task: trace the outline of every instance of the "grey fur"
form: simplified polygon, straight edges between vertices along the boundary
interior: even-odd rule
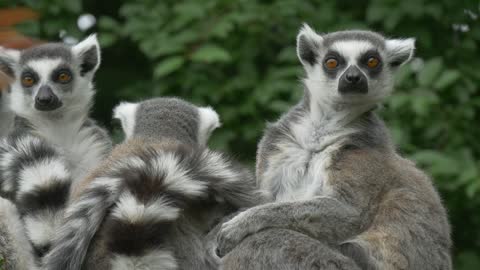
[[[60,43],[48,43],[42,45],[36,46],[29,49],[24,50],[21,54],[19,62],[20,65],[24,65],[31,61],[35,60],[46,59],[53,59],[58,58],[62,59],[67,62],[71,62],[73,58],[70,46]]]
[[[352,30],[348,31],[342,31],[330,33],[323,35],[322,36],[324,40],[323,46],[329,47],[336,42],[343,41],[366,41],[372,43],[376,47],[380,49],[385,49],[385,38],[378,33],[370,31]]]
[[[375,79],[369,77],[369,93],[344,96],[331,89],[335,79],[321,80],[311,80],[311,76],[322,76],[312,72],[308,63],[304,63],[307,72],[305,98],[288,112],[276,123],[268,127],[258,147],[257,160],[257,180],[261,187],[273,195],[275,202],[248,209],[223,224],[218,235],[218,250],[225,270],[274,269],[427,269],[452,269],[450,254],[451,243],[449,222],[444,207],[430,179],[411,162],[399,156],[390,140],[389,133],[382,120],[376,116],[375,108],[390,93],[393,83],[391,76],[392,70],[386,66]],[[342,40],[361,41],[379,36],[360,32],[340,32],[323,36]],[[327,251],[315,255],[312,263],[298,259],[327,247]],[[392,54],[383,51],[387,47],[378,46],[378,50],[388,62]],[[413,50],[412,43],[400,43],[401,51]],[[314,35],[308,28],[307,34]]]
[[[184,143],[192,145],[197,143],[198,122],[199,120],[197,109],[196,107],[182,100],[173,98],[158,98],[142,102],[137,109],[137,115],[135,121],[135,127],[134,131],[137,136],[141,136],[145,138],[149,138],[160,139],[165,137],[170,138],[176,138]],[[175,123],[175,125],[169,124],[171,123]]]
[[[136,261],[149,269],[217,269],[217,261],[206,249],[211,243],[207,234],[222,217],[242,207],[250,207],[263,201],[264,197],[256,188],[253,177],[247,170],[224,155],[210,150],[197,143],[199,121],[198,108],[179,99],[166,98],[150,100],[137,104],[134,133],[126,141],[115,148],[111,156],[84,181],[67,210],[66,223],[60,230],[53,249],[45,259],[45,269],[91,269],[133,269]],[[143,215],[141,211],[150,207],[155,210],[152,215]],[[134,214],[136,222],[132,221],[132,211],[139,211]],[[127,117],[121,121],[132,121]]]

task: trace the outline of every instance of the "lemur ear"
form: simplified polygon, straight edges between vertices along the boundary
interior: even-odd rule
[[[300,61],[305,67],[310,67],[314,66],[318,59],[318,54],[323,42],[323,38],[319,35],[311,28],[305,23],[302,27],[297,37],[297,54]]]
[[[72,47],[72,51],[75,56],[80,62],[80,72],[82,76],[90,74],[94,74],[98,68],[100,64],[101,55],[100,54],[100,47],[97,39],[96,34],[93,34],[88,37],[74,46]]]
[[[0,47],[0,72],[2,72],[6,75],[11,78],[15,78],[15,66],[18,61],[20,57],[20,51],[11,49],[7,49],[2,47]]]
[[[211,134],[215,129],[221,126],[221,125],[218,114],[210,107],[201,107],[199,108],[198,109],[199,117],[199,121],[198,140],[199,144],[206,145]]]
[[[386,46],[387,58],[390,66],[395,68],[400,66],[408,62],[413,56],[415,48],[415,38],[408,38],[406,39],[392,39],[386,40]]]
[[[126,136],[126,138],[130,138],[133,134],[134,133],[136,114],[137,108],[139,104],[136,103],[122,102],[114,108],[114,113],[113,117],[120,120],[121,122],[122,128]]]

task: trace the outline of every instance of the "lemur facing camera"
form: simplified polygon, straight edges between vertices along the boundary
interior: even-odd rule
[[[0,50],[0,69],[8,76],[12,78],[10,98],[10,106],[16,117],[13,131],[0,142],[0,194],[15,203],[25,225],[28,238],[32,243],[37,257],[41,257],[50,247],[50,241],[56,232],[58,224],[62,223],[63,210],[73,186],[104,159],[111,149],[111,141],[107,133],[88,117],[93,102],[94,90],[92,82],[94,75],[100,64],[100,50],[96,36],[90,36],[75,46],[53,43],[46,44],[20,51],[12,50]]]
[[[265,201],[256,187],[253,174],[224,155],[208,149],[206,144],[211,132],[220,125],[218,115],[210,108],[198,107],[176,98],[157,98],[138,103],[124,103],[115,108],[114,116],[120,119],[127,139],[113,150],[109,158],[78,186],[66,211],[66,221],[59,231],[51,251],[46,255],[44,267],[51,270],[66,269],[72,270],[87,269],[93,270],[124,269],[200,269],[217,269],[217,262],[208,251],[208,232],[226,215],[242,207],[249,207]]]
[[[297,37],[297,54],[306,71],[304,98],[277,121],[268,127],[258,147],[257,160],[257,180],[261,188],[272,193],[275,201],[246,210],[222,225],[218,238],[218,254],[223,257],[223,269],[388,269],[451,269],[450,244],[450,230],[446,212],[431,180],[410,161],[403,158],[396,152],[383,121],[376,115],[375,109],[393,90],[395,71],[412,57],[414,50],[414,39],[387,39],[379,34],[367,31],[344,31],[318,35],[306,24]]]

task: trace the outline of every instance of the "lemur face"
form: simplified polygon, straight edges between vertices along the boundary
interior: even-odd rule
[[[393,90],[393,74],[396,69],[412,57],[414,49],[414,39],[386,39],[379,34],[367,31],[343,31],[320,35],[316,33],[306,24],[301,30],[297,38],[297,50],[298,56],[307,73],[306,83],[311,97],[320,100],[327,100],[339,103],[379,102]]]
[[[100,63],[100,51],[96,36],[91,36],[73,47],[62,44],[45,44],[22,51],[0,50],[0,69],[9,76],[13,78],[13,82],[11,86],[11,103],[12,109],[22,115],[48,113],[60,114],[73,108],[88,106],[93,93],[91,85],[92,78]]]

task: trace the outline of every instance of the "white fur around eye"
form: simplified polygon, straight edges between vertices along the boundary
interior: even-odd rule
[[[119,119],[121,122],[122,128],[126,136],[126,138],[130,138],[133,134],[135,125],[135,122],[136,112],[139,104],[135,103],[122,102],[121,104],[114,108],[114,117],[115,119]]]
[[[207,142],[213,130],[217,129],[221,125],[218,114],[210,107],[202,107],[198,109],[199,115],[199,121],[198,140],[199,144],[201,144],[205,145]]]

